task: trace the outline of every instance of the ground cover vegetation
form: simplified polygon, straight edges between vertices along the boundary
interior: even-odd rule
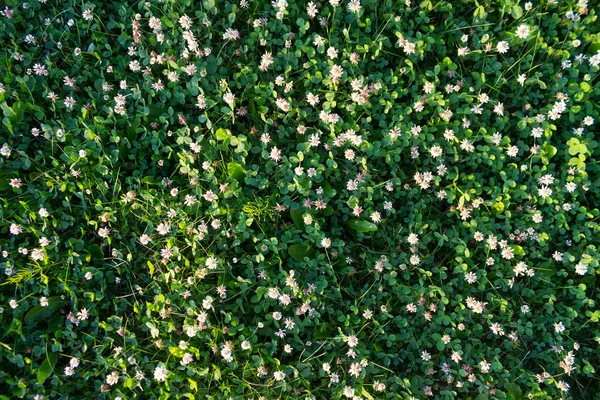
[[[594,4],[585,0],[498,1],[324,0],[319,1],[205,0],[98,1],[4,0],[0,14],[0,399],[164,399],[168,398],[213,399],[521,399],[594,398],[600,389],[599,228],[600,25]]]

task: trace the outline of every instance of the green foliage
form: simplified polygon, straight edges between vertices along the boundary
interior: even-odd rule
[[[0,398],[180,399],[390,399],[425,398],[456,399],[593,398],[600,388],[597,370],[600,364],[599,217],[600,26],[595,3],[586,1],[449,1],[335,0],[304,2],[249,0],[67,2],[6,0],[0,13]]]

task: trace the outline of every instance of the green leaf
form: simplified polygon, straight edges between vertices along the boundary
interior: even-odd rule
[[[221,372],[218,366],[214,364],[212,364],[213,370],[213,376],[215,380],[220,380],[221,378]]]
[[[289,255],[296,261],[304,261],[304,257],[312,258],[315,254],[314,250],[307,245],[302,245],[297,244],[289,246],[288,251]]]
[[[373,223],[366,221],[358,221],[354,220],[347,223],[350,228],[359,232],[373,232],[378,230],[378,227]]]
[[[578,154],[580,151],[580,145],[577,144],[575,145],[570,146],[568,150],[569,154],[573,156]]]
[[[8,118],[13,118],[16,114],[10,106],[4,101],[5,102],[0,103],[0,107],[3,111],[3,115]]]
[[[49,319],[52,315],[62,307],[66,302],[59,297],[55,296],[48,299],[48,306],[43,306],[39,305],[32,308],[28,311],[24,318],[26,322],[31,323]]]
[[[239,164],[235,162],[230,162],[227,166],[228,175],[232,178],[238,181],[243,181],[246,175],[246,170]]]
[[[153,263],[149,262],[151,261],[149,259],[147,262],[147,265],[149,269],[149,274],[152,275],[153,275],[154,271],[155,271],[155,267],[154,267]]]
[[[216,132],[216,136],[217,140],[221,141],[225,141],[227,139],[231,136],[231,132],[227,129],[219,128]]]
[[[496,202],[492,207],[496,213],[500,213],[504,211],[505,207],[504,203],[502,202]]]
[[[583,92],[590,92],[592,90],[591,85],[587,82],[584,81],[580,83],[580,86]]]
[[[326,216],[330,216],[334,213],[334,209],[330,206],[328,206],[324,209],[320,211],[322,215]]]
[[[152,338],[156,338],[159,336],[160,332],[153,323],[149,322],[146,322],[146,325],[150,330]]]
[[[298,18],[296,21],[296,23],[298,26],[301,33],[303,33],[307,31],[309,29],[310,25],[308,21],[304,21],[302,18]]]
[[[480,5],[476,8],[474,15],[475,18],[485,19],[487,15],[487,12],[486,12],[484,7]]]
[[[46,379],[52,374],[58,358],[57,353],[49,353],[42,363],[40,367],[37,372],[37,379],[39,384],[43,384]]]
[[[540,88],[542,89],[546,89],[547,87],[547,86],[543,81],[538,79],[537,82]]]
[[[319,324],[316,330],[314,331],[313,336],[315,339],[319,339],[330,338],[333,336],[333,330],[332,330],[330,325],[326,324]]]
[[[207,72],[212,75],[216,73],[217,69],[217,60],[213,55],[209,55],[211,56],[207,57]]]
[[[104,255],[102,250],[98,244],[94,244],[90,246],[90,253],[94,259],[99,260],[100,260],[104,259]]]
[[[548,277],[555,275],[557,271],[557,267],[554,263],[548,262],[547,262],[542,264],[536,268],[536,273],[544,274],[547,278]]]
[[[295,226],[299,229],[303,229],[304,228],[304,224],[303,220],[302,211],[299,207],[295,208],[291,208],[290,213]]]
[[[139,128],[141,120],[140,118],[136,118],[131,122],[127,128],[127,135],[129,139],[134,140],[136,139],[137,133],[137,129]]]
[[[184,350],[176,346],[170,346],[169,348],[169,352],[173,355],[179,358],[183,358],[184,354]]]
[[[512,18],[518,19],[522,17],[523,13],[523,9],[519,6],[518,5],[512,8],[511,15],[514,17]]]
[[[126,388],[131,388],[135,387],[137,380],[133,378],[130,378],[126,380],[123,385]]]
[[[26,390],[25,392],[26,387],[20,386],[16,386],[12,388],[12,394],[19,398],[23,398],[25,396]]]
[[[365,398],[370,400],[374,400],[373,396],[367,392],[365,388],[363,386],[361,392],[361,393]]]
[[[6,126],[10,133],[14,133],[14,129],[11,122],[8,117],[6,117],[2,119],[2,124]]]
[[[507,246],[511,248],[512,248],[515,255],[523,255],[525,254],[524,250],[521,246],[513,244],[509,245]]]
[[[518,400],[522,399],[522,393],[521,389],[517,384],[513,383],[506,383],[505,386],[508,396],[509,399]]]
[[[557,151],[556,147],[553,146],[548,144],[543,145],[543,149],[546,154],[548,158],[552,158],[555,154],[556,156]]]

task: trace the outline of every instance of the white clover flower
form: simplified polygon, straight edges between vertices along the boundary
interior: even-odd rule
[[[189,353],[185,353],[180,362],[182,366],[183,364],[184,366],[192,362],[193,362],[193,355]]]
[[[349,337],[348,335],[347,342],[349,347],[352,348],[356,347],[358,344],[358,338],[354,335],[350,335]]]
[[[190,17],[184,14],[182,17],[180,17],[178,22],[183,29],[190,29],[193,23]]]
[[[234,107],[235,97],[232,93],[228,91],[223,96],[223,100],[232,108]]]
[[[112,386],[118,383],[119,378],[119,374],[115,371],[113,371],[106,379],[106,384]]]
[[[205,262],[205,266],[210,269],[216,269],[218,265],[218,261],[215,257],[211,256],[207,258]]]
[[[359,11],[362,7],[359,0],[350,0],[350,2],[348,4],[348,10],[353,13],[358,13]]]
[[[516,33],[517,37],[518,37],[521,39],[525,39],[529,36],[530,32],[530,29],[527,25],[523,24],[522,24],[517,28]]]
[[[352,363],[349,370],[349,374],[355,377],[357,377],[361,374],[362,370],[360,363]]]
[[[162,366],[157,366],[154,371],[154,379],[160,382],[165,381],[166,378],[168,373],[167,369],[164,366],[160,365]]]
[[[506,53],[508,51],[510,47],[507,41],[500,41],[497,45],[497,51],[502,54]]]
[[[166,223],[161,223],[157,226],[157,230],[159,234],[164,236],[165,235],[170,232],[170,225]]]
[[[538,189],[538,193],[540,197],[545,198],[549,197],[552,195],[553,191],[547,186],[543,186],[539,188]]]
[[[482,373],[488,373],[490,369],[491,366],[492,365],[485,360],[483,360],[479,363],[479,367]]]
[[[279,150],[275,145],[271,150],[269,154],[269,158],[274,161],[277,162],[281,160],[282,159],[281,154],[281,150]]]
[[[41,261],[43,260],[45,255],[44,254],[43,250],[40,248],[35,248],[31,253],[31,258],[36,261]]]
[[[580,262],[576,265],[575,272],[579,275],[585,275],[587,272],[588,271],[588,267],[581,262]]]
[[[465,280],[470,284],[472,284],[476,282],[477,280],[477,275],[473,272],[472,271],[465,274]]]
[[[5,157],[9,157],[11,154],[11,149],[8,145],[7,143],[4,143],[2,147],[0,149],[0,155],[4,156]]]
[[[410,233],[412,234],[409,234],[408,239],[407,238],[408,243],[412,245],[416,245],[419,241],[418,235],[414,233]]]
[[[462,360],[462,356],[457,351],[453,351],[452,356],[451,354],[451,359],[455,362],[457,363]]]
[[[285,379],[286,375],[283,371],[275,371],[273,374],[274,379],[277,381],[282,381]]]

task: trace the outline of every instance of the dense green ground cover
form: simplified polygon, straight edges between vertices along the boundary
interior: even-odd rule
[[[595,398],[600,389],[599,227],[600,26],[594,5],[585,1],[457,1],[327,0],[317,1],[207,0],[97,1],[5,0],[0,13],[0,398],[55,399],[209,398],[214,399],[448,399]]]

